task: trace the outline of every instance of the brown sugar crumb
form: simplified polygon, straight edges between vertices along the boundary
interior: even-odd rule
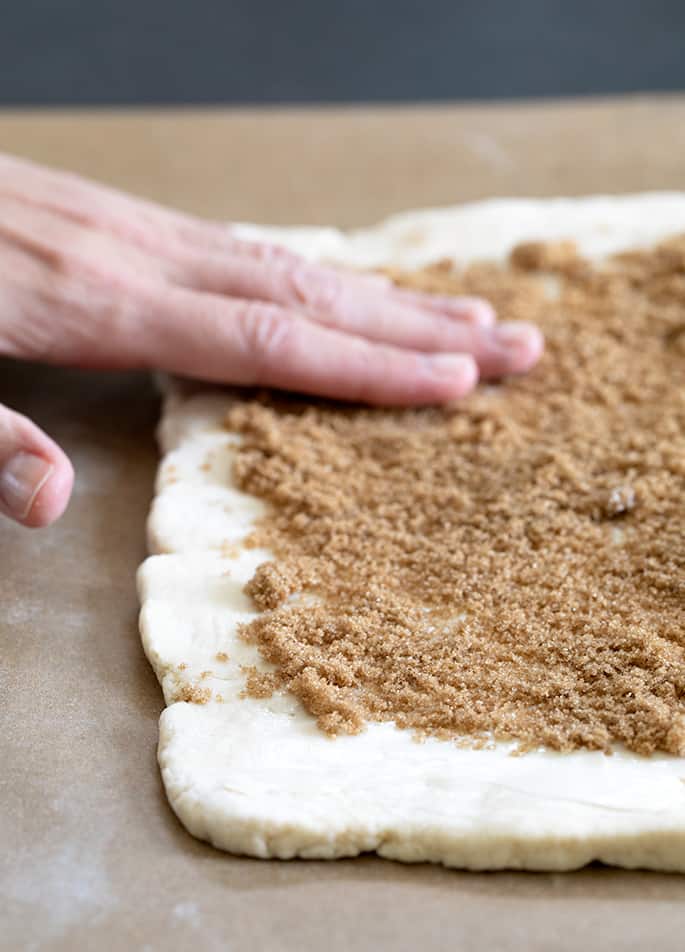
[[[587,265],[578,253],[575,244],[569,241],[559,242],[528,242],[519,244],[511,253],[510,260],[513,267],[526,271],[537,272],[567,273],[573,274],[587,269]]]
[[[172,464],[164,467],[163,474],[163,480],[166,485],[171,485],[179,481],[178,470],[176,466]]]
[[[285,601],[287,597],[297,589],[298,576],[296,572],[288,571],[286,566],[278,566],[273,563],[265,563],[257,568],[255,575],[245,587],[245,591],[252,599],[257,607],[261,610],[273,609]]]
[[[188,666],[186,662],[182,662],[177,665],[177,670],[182,671],[186,670]]]
[[[274,668],[273,674],[248,671],[246,693],[262,697],[282,688],[294,693],[327,733],[356,733],[370,720],[391,721],[422,736],[435,736],[477,745],[510,738],[523,750],[542,745],[558,750],[627,748],[640,754],[685,752],[685,350],[675,345],[685,324],[685,237],[596,264],[582,260],[571,246],[526,245],[513,252],[511,265],[479,264],[458,273],[446,262],[413,274],[388,272],[403,286],[444,293],[486,295],[504,320],[535,320],[544,331],[548,349],[533,373],[479,390],[461,403],[438,409],[379,410],[267,394],[235,404],[225,424],[242,435],[233,472],[239,487],[271,504],[251,541],[273,551],[274,562],[259,569],[247,588],[262,613],[241,632]],[[560,291],[551,301],[545,287],[552,270]]]
[[[685,717],[679,714],[676,718],[670,728],[667,736],[668,742],[667,746],[670,751],[680,756],[685,756]]]
[[[283,686],[284,682],[281,676],[275,673],[265,672],[261,671],[253,666],[242,666],[242,670],[246,677],[246,689],[244,693],[252,697],[266,699],[271,697],[276,690]]]
[[[196,685],[186,684],[179,687],[174,696],[174,701],[178,702],[180,701],[198,704],[204,704],[208,703],[212,695],[211,689],[204,687],[200,687]]]
[[[216,653],[215,658],[218,662],[224,663],[228,661],[230,656],[225,652],[221,651]]]

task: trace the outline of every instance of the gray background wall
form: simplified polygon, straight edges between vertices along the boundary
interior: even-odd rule
[[[195,0],[0,0],[0,103],[5,105],[125,103],[231,103],[498,98],[685,89],[685,0],[520,0],[425,0]]]

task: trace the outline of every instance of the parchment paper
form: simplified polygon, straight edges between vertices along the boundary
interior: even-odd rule
[[[159,402],[145,375],[84,373],[0,362],[0,400],[32,416],[70,451],[78,472],[76,495],[65,518],[50,531],[31,532],[0,522],[0,949],[315,950],[377,949],[546,950],[680,950],[685,919],[685,877],[591,869],[571,874],[472,874],[365,859],[332,863],[264,862],[230,857],[194,840],[180,828],[163,797],[154,756],[162,694],[139,646],[134,572],[144,554],[144,527],[157,457],[153,433]],[[426,204],[444,204],[496,194],[573,194],[685,187],[685,97],[666,97],[598,103],[404,109],[233,112],[209,111],[77,114],[0,114],[0,148],[87,173],[128,189],[205,214],[275,223],[369,224],[387,213]]]

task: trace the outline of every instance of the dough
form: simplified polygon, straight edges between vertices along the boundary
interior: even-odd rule
[[[336,858],[368,851],[406,862],[431,861],[468,869],[568,870],[596,860],[620,866],[685,871],[685,760],[661,755],[644,758],[618,750],[611,757],[583,750],[564,755],[542,750],[512,758],[507,744],[486,750],[463,749],[433,738],[420,743],[391,724],[371,724],[362,735],[327,738],[292,697],[276,695],[266,701],[239,697],[244,685],[243,664],[266,669],[255,647],[238,640],[235,627],[255,615],[242,589],[267,552],[237,547],[262,511],[262,503],[231,487],[232,436],[220,427],[231,397],[220,391],[194,391],[173,383],[167,391],[159,433],[162,457],[149,524],[150,556],[140,569],[141,631],[145,650],[162,685],[167,705],[160,722],[159,760],[169,801],[185,827],[194,835],[228,851],[262,857]],[[574,239],[583,254],[599,256],[630,247],[649,245],[670,234],[685,231],[685,194],[655,194],[623,197],[543,201],[497,200],[454,208],[406,213],[374,228],[345,235],[333,230],[237,228],[243,236],[281,242],[305,255],[362,267],[388,264],[411,269],[448,256],[461,263],[474,259],[502,259],[519,240]]]

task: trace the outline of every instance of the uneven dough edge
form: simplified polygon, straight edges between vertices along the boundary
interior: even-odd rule
[[[597,830],[597,816],[587,820],[574,804],[560,804],[558,814],[569,811],[559,825],[568,831],[558,834],[553,823],[541,824],[538,830],[531,829],[542,805],[529,802],[530,815],[514,833],[516,811],[505,801],[499,804],[503,815],[499,819],[486,793],[475,814],[471,811],[449,823],[444,816],[437,822],[427,822],[414,814],[410,803],[404,811],[395,803],[387,804],[387,816],[382,816],[384,805],[379,798],[375,815],[368,815],[368,804],[342,799],[337,822],[332,811],[322,817],[323,804],[312,814],[303,815],[302,798],[281,798],[273,805],[280,792],[268,785],[245,794],[237,787],[196,787],[193,776],[178,767],[184,753],[183,729],[186,704],[174,704],[161,716],[159,761],[169,801],[176,815],[191,834],[231,853],[261,858],[332,860],[374,851],[383,857],[408,863],[434,862],[449,867],[478,871],[512,869],[536,871],[562,871],[576,869],[595,861],[630,869],[646,869],[674,872],[684,872],[685,836],[681,818],[663,821],[656,815],[638,829],[630,829],[631,817],[606,813],[601,818],[602,832]],[[595,830],[588,836],[582,832],[594,826]],[[334,797],[327,807],[336,807]]]
[[[139,571],[142,640],[170,704],[160,719],[159,763],[170,804],[188,831],[224,850],[260,857],[338,858],[368,851],[406,862],[429,861],[466,869],[567,870],[595,860],[623,867],[685,872],[685,761],[662,757],[649,762],[650,778],[638,758],[616,756],[616,792],[604,767],[592,754],[569,755],[565,762],[598,781],[599,801],[549,796],[545,789],[556,754],[540,761],[518,787],[476,778],[469,786],[469,765],[489,751],[467,752],[464,775],[441,792],[429,785],[403,793],[400,775],[389,786],[400,787],[399,797],[383,788],[355,790],[341,782],[338,794],[325,782],[331,767],[324,763],[319,770],[323,790],[298,780],[298,770],[325,750],[349,750],[345,743],[323,739],[297,705],[287,699],[265,704],[239,698],[239,671],[223,676],[213,670],[205,683],[215,690],[225,684],[232,703],[197,705],[173,701],[179,683],[191,683],[218,643],[218,619],[231,611],[242,620],[251,608],[236,593],[255,565],[249,560],[232,572],[236,589],[226,605],[195,612],[194,597],[207,607],[216,594],[203,589],[207,572],[217,578],[233,561],[219,556],[216,540],[202,523],[222,500],[229,513],[213,521],[215,531],[232,530],[236,540],[246,533],[244,513],[256,513],[255,501],[227,487],[225,496],[196,472],[201,455],[213,447],[222,478],[230,468],[229,436],[216,430],[227,398],[216,393],[189,398],[171,386],[160,426],[160,443],[164,453],[149,525],[150,551],[170,553],[151,556]],[[441,256],[502,258],[518,240],[574,238],[586,254],[598,255],[653,242],[685,228],[685,194],[649,195],[543,201],[497,200],[468,206],[408,213],[372,229],[345,235],[329,229],[282,230],[240,226],[243,235],[280,241],[307,255],[359,266],[388,264],[414,268]],[[275,725],[292,725],[304,760],[270,779],[261,769],[264,736]],[[384,757],[384,745],[400,733],[390,725],[372,725],[361,745]],[[170,459],[178,459],[182,476],[170,486],[164,475]],[[261,664],[252,648],[237,646],[237,662]],[[187,678],[178,672],[179,658],[190,658]],[[239,749],[240,741],[254,746],[252,762]],[[171,576],[179,594],[177,600],[163,580]],[[183,592],[198,565],[200,578]],[[510,769],[498,754],[496,771]],[[200,520],[185,533],[183,520]],[[250,736],[250,722],[265,722]],[[634,796],[625,790],[637,778]],[[221,747],[227,736],[236,749]]]

